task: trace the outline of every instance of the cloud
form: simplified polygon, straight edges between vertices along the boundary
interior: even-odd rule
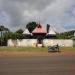
[[[15,30],[21,27],[21,28],[25,27],[25,26],[28,22],[33,20],[39,22],[39,20],[42,24],[46,25],[48,23],[52,25],[52,27],[55,27],[58,32],[58,28],[60,32],[61,31],[65,31],[66,29],[66,26],[65,25],[69,26],[67,29],[71,29],[69,27],[74,28],[75,26],[74,27],[75,21],[75,16],[74,18],[75,14],[75,7],[74,9],[75,5],[75,1],[73,0],[0,0],[0,11],[1,15],[0,13],[1,20],[0,18],[0,23],[2,23],[6,25],[7,25],[7,27],[11,28],[12,31],[14,29]],[[4,17],[1,16],[3,15]]]

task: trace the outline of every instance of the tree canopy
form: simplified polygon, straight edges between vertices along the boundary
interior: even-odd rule
[[[15,32],[21,34],[24,32],[22,31],[24,30],[20,29]]]
[[[26,26],[26,27],[29,31],[30,33],[34,30],[37,25],[37,23],[35,22],[29,22]]]
[[[0,31],[10,31],[10,30],[2,25],[0,27]]]

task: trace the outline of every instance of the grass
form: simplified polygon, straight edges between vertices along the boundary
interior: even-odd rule
[[[61,50],[63,50],[66,51],[64,50],[69,51],[75,51],[75,47],[61,47]]]
[[[46,47],[39,47],[41,48],[37,47],[8,47],[2,46],[4,47],[0,47],[0,52],[5,51],[9,51],[13,52],[11,51],[24,52],[48,52],[48,48]],[[75,47],[60,47],[60,50],[63,50],[66,51],[64,50],[69,51],[75,51]]]
[[[47,52],[47,47],[40,47],[42,48],[36,47],[0,47],[0,51],[17,51],[21,52],[19,51],[23,52],[21,51],[26,52]]]

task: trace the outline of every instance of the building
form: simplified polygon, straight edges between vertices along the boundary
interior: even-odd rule
[[[46,36],[47,39],[52,39],[56,38],[56,33],[52,27],[50,25],[49,28],[46,30],[48,30]]]
[[[36,28],[32,31],[32,33],[35,39],[37,39],[37,44],[43,44],[43,39],[45,39],[46,33],[45,29],[41,26],[43,25],[38,24]]]
[[[29,32],[27,28],[26,28],[23,33],[26,37],[26,35],[33,36],[29,39],[35,38],[33,39],[38,39],[39,38],[44,39],[48,37],[48,38],[55,37],[56,36],[56,32],[54,30],[50,25],[49,29],[48,27],[46,31],[41,24],[38,24],[36,28],[32,31],[32,33]],[[48,30],[48,31],[47,32],[47,30]]]
[[[25,37],[25,39],[36,39],[37,41],[36,47],[37,46],[39,45],[43,46],[43,40],[47,38],[50,38],[56,36],[56,35],[55,31],[51,28],[50,27],[48,31],[49,31],[48,33],[47,30],[46,30],[41,26],[43,25],[38,24],[36,28],[32,31],[32,33],[29,32],[28,29],[25,29],[25,31],[23,33]],[[26,38],[26,36],[27,36],[27,37]]]
[[[58,44],[59,46],[63,46],[70,47],[71,46],[72,47],[74,43],[73,44],[73,40],[69,39],[54,39],[55,36],[56,38],[56,33],[52,27],[51,26],[45,30],[42,26],[43,25],[38,24],[36,28],[32,31],[32,33],[29,32],[28,29],[25,29],[23,33],[25,37],[24,39],[18,40],[20,39],[15,40],[9,39],[8,42],[8,46],[15,46],[28,47],[43,47],[43,46],[47,47],[51,45],[55,45]]]

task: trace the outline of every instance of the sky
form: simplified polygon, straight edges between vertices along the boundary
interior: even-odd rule
[[[40,22],[45,28],[47,24],[50,24],[56,31],[61,32],[67,31],[70,30],[75,30],[75,0],[0,0],[0,25],[4,25],[5,27],[10,28],[10,30],[14,31],[20,28],[25,28],[26,24],[29,22],[36,21],[38,23]]]

